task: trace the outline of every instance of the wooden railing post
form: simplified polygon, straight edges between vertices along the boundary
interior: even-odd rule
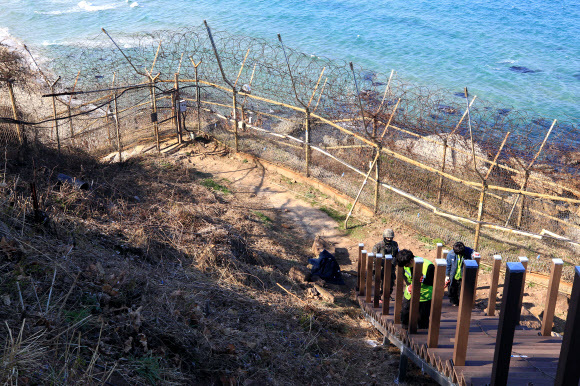
[[[446,259],[437,258],[435,264],[435,271],[433,287],[432,300],[430,314],[430,318],[428,334],[428,342],[427,344],[429,348],[435,348],[438,346],[438,342],[441,316],[442,302],[444,292],[444,288],[446,265]]]
[[[479,277],[480,265],[481,256],[479,252],[473,252],[472,257],[472,258],[478,265],[475,284],[475,298],[477,299],[478,278]],[[475,308],[475,303],[474,306]]]
[[[436,259],[441,259],[442,257],[443,248],[443,244],[441,243],[437,243]]]
[[[563,267],[563,259],[553,259],[552,264],[549,284],[542,323],[541,332],[543,336],[551,336],[555,309],[557,298],[561,275]]]
[[[521,293],[519,302],[518,307],[519,311],[520,309],[520,314],[521,314],[523,303],[523,298],[525,290],[525,284],[528,262],[529,261],[527,257],[519,257],[520,262],[524,268]]]
[[[394,317],[394,324],[401,324],[401,317],[402,303],[404,287],[404,268],[397,265],[396,275],[395,294]]]
[[[557,370],[555,384],[556,386],[577,385],[580,383],[580,350],[578,349],[580,346],[580,266],[576,266],[573,286],[569,304],[567,320],[566,321],[563,340]]]
[[[361,272],[362,272],[361,268],[361,264],[362,252],[364,248],[364,244],[359,242],[358,247],[358,252],[357,271],[357,280],[356,289],[355,289],[357,292],[360,291],[361,283]]]
[[[502,259],[501,255],[494,255],[494,259],[492,271],[492,275],[489,292],[488,300],[487,315],[490,316],[494,316],[495,314],[496,303],[499,278],[501,266]]]
[[[519,302],[521,293],[523,277],[525,270],[521,263],[507,262],[506,271],[499,323],[497,332],[491,380],[491,385],[507,385],[515,328],[519,321],[520,315],[520,310],[517,306]]]
[[[417,332],[419,316],[420,291],[421,287],[421,282],[422,270],[424,262],[423,258],[419,257],[415,257],[414,262],[412,284],[412,288],[410,306],[409,318],[408,325],[408,330],[411,334]]]
[[[445,259],[446,259],[449,252],[449,250],[443,249],[442,252],[442,258]]]
[[[389,311],[390,301],[391,275],[392,277],[392,263],[393,255],[386,255],[384,259],[384,265],[383,288],[383,300],[382,315],[388,315]]]
[[[383,265],[383,254],[377,253],[375,257],[374,269],[375,271],[374,293],[373,306],[374,308],[378,308],[380,304],[381,286],[381,276]]]
[[[366,279],[367,255],[367,251],[362,249],[361,254],[360,273],[359,296],[364,296],[365,294]]]
[[[371,303],[372,299],[372,288],[373,270],[373,266],[375,255],[374,253],[368,253],[367,256],[367,264],[366,283],[365,296],[366,294],[365,302],[367,303]]]
[[[471,316],[474,300],[475,280],[478,267],[476,262],[473,260],[465,260],[463,265],[462,286],[460,296],[460,303],[458,313],[458,317],[455,335],[455,342],[453,354],[453,362],[455,366],[464,366],[466,357]]]

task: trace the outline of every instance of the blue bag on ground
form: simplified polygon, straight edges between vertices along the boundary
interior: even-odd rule
[[[321,251],[318,258],[312,258],[307,261],[312,265],[311,274],[313,276],[317,276],[329,283],[333,284],[344,285],[345,283],[342,277],[339,264],[337,262],[334,256],[326,250]]]

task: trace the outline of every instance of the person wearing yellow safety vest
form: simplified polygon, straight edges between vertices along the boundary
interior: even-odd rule
[[[418,328],[423,329],[428,328],[434,279],[434,265],[429,261],[424,259],[421,278],[419,312]],[[410,250],[404,249],[397,254],[397,265],[404,268],[404,280],[406,284],[404,292],[404,296],[401,313],[401,322],[404,329],[408,326],[409,318],[411,295],[413,290],[412,286],[413,270],[415,256]]]
[[[448,294],[450,302],[453,306],[458,306],[461,289],[463,266],[464,260],[468,260],[472,259],[473,249],[467,247],[461,242],[456,242],[453,246],[453,250],[448,253],[446,259],[446,286],[448,286]]]

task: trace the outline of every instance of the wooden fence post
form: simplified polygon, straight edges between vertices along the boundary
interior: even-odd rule
[[[435,262],[435,271],[433,287],[432,300],[430,314],[430,318],[428,334],[428,342],[427,344],[429,348],[436,348],[438,344],[442,306],[442,302],[444,291],[446,264],[446,259],[437,258]]]
[[[396,277],[395,292],[394,318],[394,324],[401,324],[401,317],[402,303],[404,287],[404,283],[403,279],[404,275],[404,268],[397,265]]]
[[[173,106],[175,114],[174,117],[174,124],[176,131],[176,135],[178,140],[178,144],[182,143],[181,121],[180,104],[179,81],[179,74],[175,72],[174,77],[174,85],[175,89],[174,96],[174,102]]]
[[[408,329],[409,333],[416,333],[418,328],[419,313],[420,295],[422,270],[424,262],[423,258],[419,257],[415,257],[414,262],[412,282],[412,289],[411,296],[409,317],[408,324]]]
[[[580,266],[576,266],[574,282],[570,299],[567,319],[564,332],[564,336],[559,359],[558,364],[555,383],[556,386],[577,385],[580,383],[580,350],[578,349],[580,346]]]
[[[384,259],[384,265],[383,288],[383,300],[382,315],[388,315],[389,311],[390,301],[391,275],[392,277],[392,263],[393,255],[386,255]]]
[[[20,145],[23,145],[24,141],[24,134],[22,126],[19,121],[19,114],[14,94],[12,82],[10,79],[6,81],[8,88],[9,96],[11,103],[13,115],[14,120],[17,121],[16,125],[17,133],[18,140]]]
[[[157,150],[160,152],[160,142],[159,135],[158,118],[157,111],[156,94],[155,85],[157,77],[153,78],[150,78],[150,83],[149,87],[150,91],[151,106],[152,110],[151,117],[151,121],[154,126],[154,132],[156,143]]]
[[[380,168],[381,160],[379,155],[379,157],[376,162],[375,171],[375,187],[374,208],[374,214],[376,215],[378,212],[379,199],[380,191]],[[379,143],[376,151],[380,154],[381,150],[381,147]]]
[[[359,283],[359,296],[361,296],[365,295],[366,278],[367,256],[367,251],[362,249],[361,254],[361,264],[360,262],[361,268],[360,266],[361,271]]]
[[[522,283],[521,293],[518,305],[518,309],[520,310],[520,315],[522,310],[523,302],[523,298],[525,290],[525,284],[528,262],[529,261],[527,257],[519,257],[520,262],[524,268]]]
[[[375,255],[374,253],[368,253],[367,256],[367,264],[366,283],[365,296],[366,294],[365,302],[367,303],[371,303],[372,299],[372,288],[373,270],[373,266]]]
[[[492,279],[490,285],[488,300],[487,315],[490,316],[494,316],[495,312],[498,286],[500,272],[502,259],[501,255],[494,255],[494,259],[492,271]]]
[[[541,332],[543,336],[551,336],[555,309],[557,298],[561,275],[563,267],[563,259],[552,259],[552,264],[549,285],[547,293],[543,318],[542,323]]]
[[[449,252],[449,250],[443,249],[442,252],[442,258],[445,259],[446,259]]]
[[[239,145],[238,128],[237,107],[237,91],[235,87],[233,87],[232,90],[233,96],[232,100],[233,108],[234,132],[235,151],[238,152],[239,150]]]
[[[447,149],[447,137],[445,137],[443,141],[443,155],[441,167],[441,172],[444,172],[445,170],[446,155]],[[442,173],[439,177],[438,192],[438,196],[437,200],[440,205],[442,201],[443,176]]]
[[[55,130],[56,137],[57,143],[58,154],[60,155],[61,151],[60,140],[59,129],[57,117],[56,102],[56,97],[54,96],[55,90],[54,92],[54,87],[56,84],[60,79],[60,76],[50,87],[52,96],[53,118],[53,127]]]
[[[522,263],[508,262],[506,266],[506,271],[499,323],[497,332],[491,380],[491,385],[507,385],[515,328],[519,321],[520,315],[520,310],[517,306],[519,302],[522,288],[523,277],[525,270]]]
[[[310,160],[311,156],[310,137],[310,110],[306,107],[305,118],[305,139],[304,143],[305,159],[305,167],[306,177],[310,177]]]
[[[455,335],[455,342],[453,354],[453,362],[455,366],[464,366],[466,357],[471,316],[474,300],[475,280],[478,266],[474,260],[465,260],[464,263],[462,285],[460,296],[460,303],[458,313],[458,317]]]
[[[382,277],[381,276],[383,268],[383,254],[377,253],[375,257],[375,262],[374,266],[375,272],[374,295],[373,307],[378,308],[380,304],[381,288],[381,281]]]
[[[443,244],[441,243],[437,243],[437,246],[436,259],[441,259],[442,257],[443,248]]]
[[[355,290],[357,293],[360,289],[361,283],[361,264],[362,252],[364,248],[364,244],[359,242],[358,247],[358,252],[357,271],[357,281]]]
[[[119,157],[119,162],[122,162],[122,147],[120,129],[120,124],[118,112],[118,105],[117,100],[118,96],[116,91],[114,97],[114,107],[115,121],[116,127],[117,145]],[[71,131],[72,129],[72,123],[71,125]]]

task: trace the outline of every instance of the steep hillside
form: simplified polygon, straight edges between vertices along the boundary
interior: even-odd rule
[[[194,158],[214,156],[218,162],[228,163],[227,151],[216,144],[193,143],[175,155],[137,157],[120,164],[101,164],[85,154],[70,154],[60,157],[45,148],[6,160],[4,178],[1,185],[0,318],[5,322],[0,334],[4,346],[0,379],[10,384],[206,384],[317,384],[392,383],[398,363],[397,350],[370,346],[368,340],[380,339],[361,316],[348,288],[333,288],[337,298],[334,304],[307,298],[307,286],[288,277],[291,268],[306,266],[312,240],[288,210],[273,209],[260,195],[236,191],[231,182],[195,167]],[[74,184],[58,182],[59,172],[87,182],[89,190],[78,189]],[[34,211],[33,182],[39,207]]]

